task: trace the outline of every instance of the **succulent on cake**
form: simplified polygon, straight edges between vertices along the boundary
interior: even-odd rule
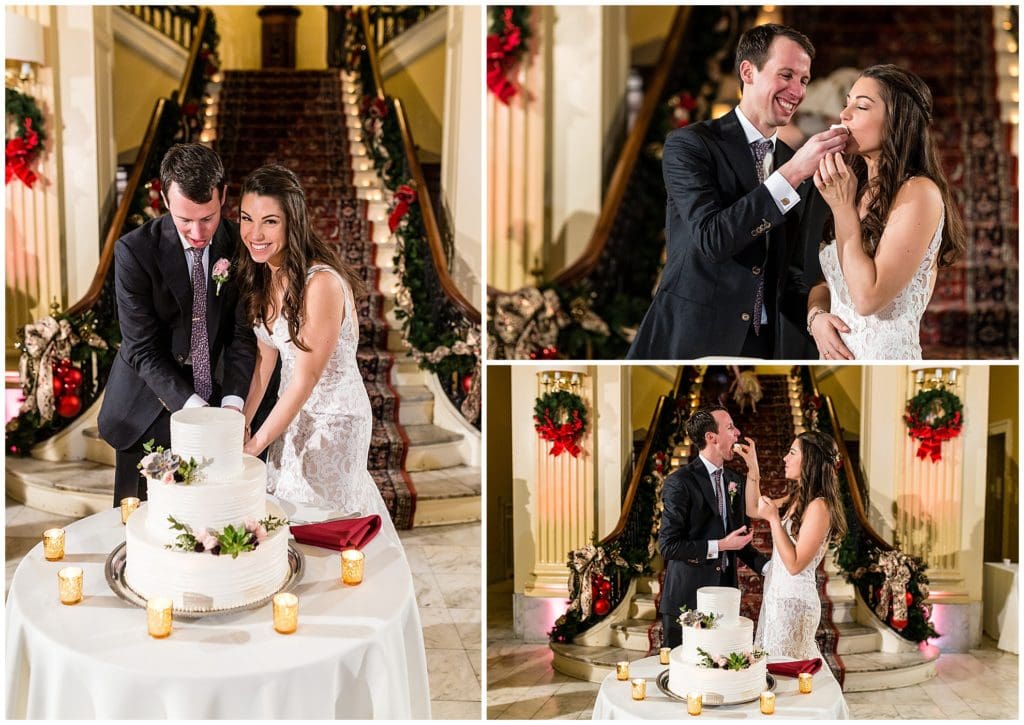
[[[235,559],[241,553],[255,550],[274,530],[289,524],[288,520],[269,515],[258,521],[247,521],[238,526],[228,525],[220,532],[207,529],[196,532],[188,525],[178,521],[172,516],[168,516],[171,530],[180,531],[173,544],[168,544],[165,548],[188,552],[209,553],[216,556],[228,555]]]
[[[709,629],[716,628],[721,615],[717,613],[703,613],[696,610],[692,610],[685,605],[680,608],[681,614],[678,619],[679,624],[684,627],[689,627],[699,629]]]
[[[766,656],[767,652],[759,648],[750,651],[729,653],[714,657],[704,649],[698,647],[697,651],[701,658],[697,666],[708,668],[740,671],[749,668]]]
[[[173,452],[155,444],[155,440],[152,439],[142,446],[147,455],[143,457],[138,466],[143,475],[152,480],[156,480],[166,484],[180,483],[184,485],[189,485],[199,479],[199,470],[203,467],[204,463],[198,463],[193,456],[186,461]]]

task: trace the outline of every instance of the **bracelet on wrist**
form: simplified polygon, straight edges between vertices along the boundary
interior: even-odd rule
[[[812,335],[812,326],[813,322],[818,315],[825,313],[825,310],[819,307],[817,307],[812,310],[808,316],[807,321],[807,332]]]

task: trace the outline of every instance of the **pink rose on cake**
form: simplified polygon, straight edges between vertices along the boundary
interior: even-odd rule
[[[216,535],[208,529],[206,531],[196,536],[197,541],[202,545],[205,551],[211,551],[220,544]]]

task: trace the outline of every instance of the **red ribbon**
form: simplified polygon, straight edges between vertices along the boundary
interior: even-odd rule
[[[944,427],[934,428],[922,424],[916,420],[907,418],[910,427],[910,436],[921,441],[916,456],[923,460],[929,457],[934,462],[941,460],[941,447],[943,442],[956,437],[961,432],[961,414],[957,412],[950,423]]]
[[[506,8],[503,13],[505,28],[501,34],[488,34],[487,39],[487,71],[486,80],[488,88],[502,103],[508,105],[511,99],[518,92],[518,88],[507,79],[507,73],[516,60],[515,56],[510,56],[511,52],[520,46],[522,41],[520,28],[516,27],[511,21],[512,15],[512,8]]]
[[[577,442],[582,433],[583,426],[578,413],[574,411],[572,421],[556,426],[546,414],[543,423],[535,417],[536,427],[542,438],[552,442],[552,447],[549,453],[553,456],[558,456],[563,452],[567,452],[574,457],[578,457],[582,450]]]
[[[27,117],[24,119],[26,133],[24,138],[16,137],[6,142],[5,150],[5,184],[10,182],[13,176],[16,176],[31,189],[38,177],[29,167],[35,155],[35,149],[39,146],[38,135],[32,128],[32,119]]]
[[[417,197],[416,191],[408,185],[401,185],[395,193],[395,198],[397,203],[389,216],[388,222],[390,231],[393,233],[402,219],[406,214],[412,202],[416,201]]]

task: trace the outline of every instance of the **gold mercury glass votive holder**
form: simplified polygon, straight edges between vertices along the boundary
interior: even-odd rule
[[[362,582],[364,574],[364,564],[365,558],[363,553],[356,549],[348,549],[341,552],[341,570],[343,583],[347,585],[357,585]]]
[[[775,704],[776,698],[775,694],[769,691],[761,692],[760,699],[760,710],[762,714],[769,715],[773,715],[775,711]]]
[[[671,649],[667,647],[662,647],[659,651],[659,663],[665,665],[670,664],[670,655]]]
[[[124,497],[120,503],[122,524],[126,524],[129,517],[133,512],[139,508],[141,502],[139,498],[135,497]]]
[[[44,556],[47,561],[57,561],[63,559],[65,552],[65,531],[61,528],[54,528],[43,531],[43,540]]]
[[[83,570],[78,567],[66,567],[58,570],[58,584],[60,601],[64,604],[70,605],[78,603],[82,599],[83,581]]]
[[[803,694],[808,694],[812,692],[813,675],[810,673],[800,673],[798,676],[798,680],[799,692]]]
[[[164,638],[170,635],[172,631],[172,600],[167,597],[153,597],[148,600],[146,605],[147,617],[147,626],[149,635],[156,639]]]
[[[620,661],[616,663],[616,675],[618,680],[624,681],[629,679],[629,661]]]
[[[633,700],[644,700],[646,697],[646,679],[640,678],[631,680],[631,692]]]
[[[273,613],[274,627],[276,631],[282,634],[290,634],[295,632],[297,628],[298,614],[298,597],[294,594],[285,592],[274,595],[273,600]]]
[[[703,701],[702,693],[692,692],[687,694],[687,713],[692,716],[697,716],[701,714]]]

